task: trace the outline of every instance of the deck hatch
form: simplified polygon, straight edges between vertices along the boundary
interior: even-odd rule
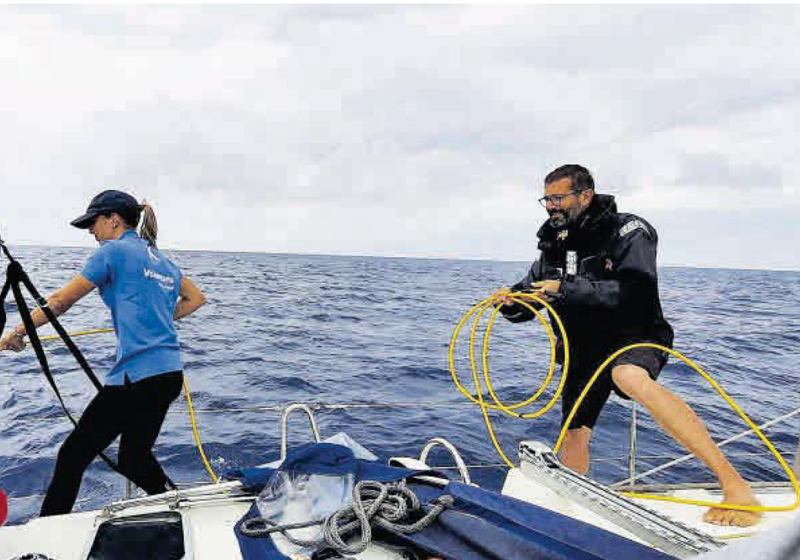
[[[183,523],[180,513],[169,511],[116,518],[105,522],[99,526],[87,560],[139,560],[143,559],[154,560],[181,560],[185,555]]]

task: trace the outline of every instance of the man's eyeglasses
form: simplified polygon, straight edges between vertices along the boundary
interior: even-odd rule
[[[576,194],[582,192],[587,189],[578,189],[565,194],[559,195],[555,195],[545,196],[538,199],[538,201],[543,207],[547,207],[548,203],[551,203],[555,206],[561,206],[563,199]]]

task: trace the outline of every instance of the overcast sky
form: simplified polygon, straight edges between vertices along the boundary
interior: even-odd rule
[[[0,7],[0,231],[10,244],[93,245],[93,238],[67,225],[99,190],[118,187],[155,204],[164,248],[528,260],[536,256],[535,233],[546,214],[537,204],[545,173],[562,163],[581,163],[594,172],[599,191],[616,195],[619,208],[645,216],[660,232],[660,265],[800,269],[799,195],[800,74],[798,67],[800,7],[710,6],[463,6]]]

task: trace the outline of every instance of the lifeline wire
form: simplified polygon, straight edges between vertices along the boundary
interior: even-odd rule
[[[541,415],[551,408],[562,392],[569,366],[569,346],[565,330],[559,316],[547,302],[536,294],[515,292],[506,295],[513,301],[522,305],[533,312],[546,329],[551,346],[551,361],[548,374],[542,385],[533,396],[518,404],[509,406],[501,403],[492,386],[488,363],[489,339],[493,324],[500,307],[496,306],[487,325],[483,338],[482,357],[483,378],[494,404],[487,404],[483,398],[483,388],[480,383],[474,352],[475,335],[482,315],[495,302],[492,297],[483,300],[468,310],[457,325],[452,335],[449,350],[449,365],[451,376],[458,390],[472,402],[480,406],[490,437],[498,453],[509,467],[515,467],[503,451],[495,435],[488,413],[488,409],[498,409],[513,417],[524,418],[533,418]],[[719,384],[695,363],[673,349],[650,343],[639,343],[627,346],[616,351],[599,366],[581,393],[569,414],[553,449],[553,453],[558,453],[571,422],[591,387],[610,363],[623,353],[635,348],[652,348],[666,352],[687,364],[705,379],[742,418],[750,429],[757,434],[787,474],[797,499],[791,506],[753,506],[683,499],[652,494],[622,493],[626,496],[652,500],[674,502],[721,509],[761,512],[791,511],[800,506],[800,485],[794,473],[774,446],[755,424],[722,388]],[[545,390],[551,379],[555,364],[555,341],[552,328],[538,311],[525,300],[531,300],[547,309],[559,328],[564,346],[564,363],[561,381],[552,398],[542,409],[532,414],[520,414],[514,410],[530,404]],[[459,381],[455,366],[454,354],[458,336],[465,323],[475,313],[471,329],[469,354],[473,380],[476,388],[476,397],[472,396]]]

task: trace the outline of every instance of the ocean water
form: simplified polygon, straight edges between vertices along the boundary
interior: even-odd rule
[[[448,371],[447,352],[452,331],[462,314],[497,287],[515,282],[526,272],[529,263],[509,262],[173,251],[168,253],[207,294],[209,303],[179,325],[186,369],[206,454],[217,472],[276,459],[279,451],[279,412],[265,409],[291,403],[401,405],[396,407],[320,408],[316,414],[323,438],[343,430],[381,457],[418,455],[426,440],[444,436],[457,446],[468,464],[495,465],[501,462],[491,443],[480,412],[456,391]],[[659,271],[663,310],[676,330],[675,348],[700,364],[729,392],[757,424],[800,407],[797,378],[800,359],[800,272],[785,272],[668,268]],[[37,514],[60,445],[71,429],[29,348],[24,353],[0,353],[0,486],[10,495],[10,523],[20,523]],[[516,326],[500,320],[493,331],[490,362],[494,386],[505,403],[517,403],[535,392],[547,373],[549,350],[543,328],[534,322]],[[660,378],[694,407],[717,440],[744,431],[744,424],[700,376],[673,358]],[[592,476],[606,483],[626,477],[630,404],[612,396],[594,432]],[[173,405],[155,449],[169,476],[179,483],[197,483],[209,480],[193,441],[185,402],[182,397]],[[41,292],[50,293],[79,272],[91,248],[11,247]],[[523,421],[492,413],[499,439],[509,457],[516,457],[516,442],[529,438],[555,444],[560,414],[558,405],[542,418]],[[63,345],[51,342],[47,353],[66,402],[77,417],[95,391]],[[784,474],[756,437],[752,435],[726,448],[734,463],[749,480],[781,480]],[[98,460],[86,472],[76,510],[94,509],[122,495],[123,481]],[[683,452],[640,410],[638,432],[639,473]],[[94,292],[61,318],[69,332],[110,326],[110,314]],[[113,363],[113,333],[75,339],[100,376]],[[790,463],[797,447],[799,417],[769,429],[767,434]],[[695,459],[648,479],[652,482],[698,481],[714,479]],[[506,469],[490,466],[471,469],[472,478],[484,486],[500,488]],[[465,332],[459,343],[456,364],[464,384],[472,387]],[[290,444],[310,441],[309,425],[299,414],[290,421]],[[20,322],[14,304],[5,302],[11,326]],[[432,463],[451,464],[445,453],[434,452]],[[555,381],[535,407],[553,395]]]

